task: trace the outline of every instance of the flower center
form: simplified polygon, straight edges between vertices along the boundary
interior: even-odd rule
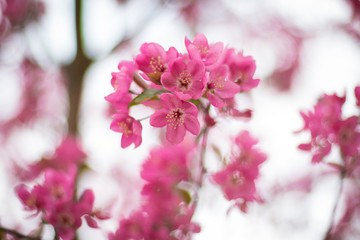
[[[127,123],[125,122],[120,122],[118,123],[120,130],[121,133],[122,131],[123,135],[124,133],[127,138],[128,136],[128,135],[132,133],[132,130],[130,130]]]
[[[178,80],[180,86],[178,87],[187,89],[191,86],[192,82],[192,77],[190,73],[186,71],[185,71],[181,73],[180,74]]]
[[[219,75],[221,74],[216,74],[215,78],[212,79],[211,83],[211,87],[214,88],[223,88],[224,86],[225,79],[221,76]]]
[[[75,221],[73,217],[70,213],[66,212],[65,213],[61,213],[59,217],[59,225],[63,227],[73,227],[74,223],[75,223]]]
[[[168,126],[172,126],[175,130],[177,127],[181,127],[184,123],[183,117],[183,112],[179,109],[175,110],[174,110],[166,115],[167,122]]]
[[[201,45],[197,46],[197,47],[202,58],[205,58],[206,56],[207,53],[208,55],[208,50],[207,46]]]
[[[151,57],[150,62],[150,67],[152,68],[153,72],[161,72],[165,71],[165,68],[162,62],[162,60],[160,56],[156,56],[158,57]]]
[[[243,185],[245,183],[245,179],[243,175],[237,170],[233,172],[232,177],[232,182],[237,185]]]

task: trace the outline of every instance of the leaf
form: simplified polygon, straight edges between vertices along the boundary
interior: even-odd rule
[[[154,89],[145,89],[144,91],[133,99],[132,100],[129,104],[128,107],[129,108],[135,105],[141,104],[142,102],[150,100],[157,96],[159,94],[165,92],[164,90]]]

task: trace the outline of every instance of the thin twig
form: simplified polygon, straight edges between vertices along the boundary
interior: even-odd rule
[[[335,204],[331,214],[331,218],[330,224],[326,233],[324,240],[330,240],[332,236],[332,231],[335,225],[335,217],[337,210],[339,206],[340,199],[343,189],[345,175],[346,175],[344,170],[341,171],[340,180],[340,185],[339,190],[337,196],[335,200]]]
[[[41,238],[39,237],[35,237],[27,236],[18,232],[14,230],[10,229],[0,226],[0,232],[3,232],[11,235],[14,236],[19,239],[37,240],[41,240]]]

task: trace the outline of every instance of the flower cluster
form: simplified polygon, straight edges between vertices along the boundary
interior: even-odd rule
[[[166,127],[166,137],[169,142],[175,144],[182,142],[187,131],[195,135],[200,133],[200,122],[198,118],[198,112],[207,114],[212,105],[220,113],[227,113],[234,116],[249,117],[249,111],[242,112],[236,109],[234,98],[238,92],[247,92],[259,84],[259,79],[253,78],[256,67],[253,58],[249,56],[244,56],[242,52],[237,52],[232,48],[224,47],[221,41],[210,45],[204,34],[198,34],[192,42],[186,38],[185,42],[187,53],[179,53],[174,47],[170,47],[167,51],[160,45],[156,43],[144,43],[140,49],[140,53],[131,62],[127,61],[120,62],[118,66],[119,72],[112,73],[111,83],[115,91],[105,98],[110,102],[116,111],[110,129],[122,133],[121,147],[126,147],[133,143],[136,147],[140,145],[142,140],[141,135],[142,127],[141,122],[130,116],[130,108],[135,105],[141,104],[155,108],[155,112],[150,117],[150,125],[154,127]],[[141,93],[137,94],[130,86],[134,82],[140,87]]]
[[[200,231],[200,227],[196,223],[190,222],[195,209],[195,204],[190,189],[187,189],[185,182],[190,184],[191,178],[188,168],[191,158],[193,147],[180,145],[173,145],[160,147],[152,150],[149,157],[142,166],[141,176],[146,182],[142,190],[142,194],[144,201],[140,209],[131,213],[129,217],[120,220],[119,227],[115,233],[109,235],[109,240],[122,239],[130,239],[141,240],[154,239],[163,240],[190,239],[191,235]]]
[[[247,208],[247,202],[254,201],[262,201],[256,189],[255,182],[259,175],[259,165],[266,160],[266,155],[253,147],[259,142],[251,136],[248,131],[242,131],[235,139],[230,162],[221,170],[213,174],[212,178],[215,183],[220,186],[227,200],[235,200],[235,206],[239,206],[242,211],[246,212]]]
[[[312,163],[326,163],[336,170],[331,172],[339,173],[341,186],[334,210],[338,216],[336,220],[332,219],[331,225],[324,239],[334,240],[337,239],[344,239],[358,230],[356,225],[359,220],[359,209],[360,203],[359,199],[360,193],[358,185],[360,177],[360,138],[359,115],[357,114],[347,117],[343,117],[342,107],[346,100],[346,97],[340,97],[335,94],[331,95],[324,94],[318,101],[313,110],[306,113],[301,113],[305,123],[304,127],[301,131],[309,131],[311,135],[311,142],[298,145],[301,150],[309,151],[313,154]],[[325,162],[324,159],[335,145],[340,150],[341,160],[338,162]],[[356,105],[358,109],[360,105],[360,87],[355,88]],[[339,210],[341,205],[341,214]]]
[[[305,124],[302,131],[309,131],[311,135],[311,142],[299,145],[300,150],[311,151],[313,155],[312,160],[313,163],[321,162],[330,152],[333,145],[337,145],[340,149],[343,159],[351,160],[359,154],[360,141],[359,120],[359,116],[355,115],[345,118],[342,115],[342,107],[347,97],[340,97],[335,94],[329,95],[324,94],[318,101],[313,110],[306,113],[300,112]],[[359,88],[355,88],[355,94],[357,98],[357,102],[359,102]]]
[[[17,195],[23,204],[25,209],[29,211],[36,211],[35,215],[41,214],[42,221],[53,225],[57,235],[64,240],[72,240],[75,236],[75,232],[81,225],[81,218],[84,217],[90,227],[97,228],[97,221],[93,218],[104,219],[108,217],[98,211],[93,211],[94,197],[93,190],[86,189],[77,200],[75,182],[77,177],[78,171],[77,167],[83,160],[86,155],[81,149],[74,138],[68,137],[62,143],[56,150],[54,155],[49,159],[43,159],[29,167],[28,173],[23,177],[29,180],[36,178],[39,174],[44,173],[44,182],[41,184],[37,184],[31,188],[23,184],[18,185],[15,189]]]

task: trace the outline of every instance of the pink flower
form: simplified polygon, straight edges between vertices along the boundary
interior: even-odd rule
[[[179,98],[183,100],[194,99],[198,99],[202,96],[204,88],[204,84],[203,77],[204,79],[205,69],[203,63],[199,60],[189,60],[184,57],[180,57],[173,61],[170,65],[168,70],[163,74],[161,78],[161,82],[164,88],[175,93]]]
[[[128,147],[130,144],[134,143],[136,149],[141,143],[142,141],[141,132],[142,134],[142,127],[141,123],[130,116],[126,113],[118,113],[113,115],[113,119],[114,119],[111,124],[110,129],[117,132],[121,132],[123,134],[122,136],[121,143],[121,147],[124,148]]]
[[[252,79],[255,72],[256,67],[255,62],[251,56],[243,56],[242,52],[236,53],[234,49],[225,49],[222,57],[223,63],[228,65],[230,70],[230,74],[229,78],[240,86],[240,91],[246,92],[256,87],[259,83],[260,79]]]
[[[224,193],[226,198],[229,200],[239,199],[240,198],[246,201],[252,201],[257,199],[256,194],[256,190],[254,180],[254,178],[248,176],[244,168],[242,168],[238,162],[233,162],[228,165],[222,170],[212,175],[212,179],[219,185]]]
[[[156,43],[144,43],[140,49],[141,53],[136,56],[135,60],[140,70],[144,72],[148,76],[150,80],[156,84],[160,85],[160,79],[162,74],[168,67],[169,62],[173,59],[177,58],[178,54],[177,50],[173,46],[166,52],[162,46]]]
[[[235,140],[235,145],[232,152],[232,160],[239,163],[247,172],[247,176],[252,176],[250,177],[254,179],[258,177],[259,169],[259,165],[267,159],[266,155],[254,147],[258,142],[258,140],[252,137],[248,131],[244,131],[239,133]]]
[[[29,192],[26,185],[22,184],[19,184],[15,189],[15,191],[17,195],[21,201],[24,206],[25,209],[31,211],[31,210],[35,210],[39,213],[43,207],[44,208],[46,201],[45,197],[47,192],[46,191],[42,186],[38,185],[34,186],[32,190]]]
[[[166,132],[166,136],[167,140],[171,143],[180,143],[184,138],[186,130],[195,135],[198,135],[200,131],[200,124],[197,118],[198,110],[196,106],[192,103],[185,101],[181,100],[174,95],[169,93],[163,93],[160,97],[163,108],[155,111],[155,113],[151,115],[150,120],[150,125],[154,127],[162,127],[167,126]]]
[[[60,145],[56,148],[54,156],[54,161],[63,162],[64,165],[65,161],[68,165],[72,164],[79,165],[83,162],[87,156],[85,152],[83,150],[80,142],[78,138],[74,137],[75,136],[67,135],[63,140]]]
[[[222,42],[218,42],[214,44],[209,45],[207,39],[205,35],[201,33],[197,34],[192,42],[187,38],[185,38],[185,44],[188,52],[191,59],[195,59],[203,61],[204,65],[208,67],[215,64],[218,60],[222,52],[223,48],[223,44]]]
[[[180,145],[172,145],[172,146],[157,148],[151,151],[150,156],[142,165],[141,178],[150,182],[155,181],[159,181],[164,183],[169,186],[171,186],[183,180],[185,181],[188,180],[187,157],[188,153],[190,149],[188,149]]]
[[[61,239],[66,240],[71,240],[74,238],[76,230],[82,225],[81,217],[91,215],[94,201],[94,195],[92,190],[85,190],[80,198],[79,202],[68,201],[64,202],[59,202],[50,209],[47,210],[44,217],[46,221],[53,225]]]
[[[222,100],[225,99],[232,98],[234,95],[240,91],[240,86],[235,83],[232,81],[228,80],[228,76],[229,70],[227,66],[228,65],[220,65],[212,71],[210,72],[209,79],[207,86],[208,90],[206,94],[208,98],[212,105],[216,107],[226,107],[226,103]]]
[[[315,106],[313,111],[309,111],[306,113],[300,113],[304,121],[304,128],[300,131],[310,131],[311,136],[311,140],[309,143],[301,144],[297,147],[300,149],[306,151],[311,151],[313,155],[312,162],[317,163],[323,160],[323,158],[329,154],[331,150],[332,142],[333,144],[341,124],[342,106],[345,101],[345,97],[339,97],[335,94],[329,95],[324,94],[318,101],[318,102]]]
[[[118,111],[124,113],[128,113],[129,111],[128,106],[132,99],[132,98],[131,94],[126,91],[121,91],[119,90],[112,93],[105,97],[105,101],[106,100],[111,103],[114,108]]]
[[[111,82],[111,84],[116,91],[120,90],[118,91],[126,92],[128,91],[133,80],[133,74],[136,70],[135,66],[133,62],[123,61],[119,63],[118,68],[121,71],[111,73],[112,77]]]

